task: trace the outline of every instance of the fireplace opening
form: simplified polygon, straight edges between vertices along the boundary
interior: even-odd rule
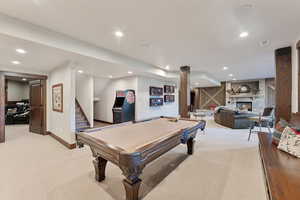
[[[236,105],[237,109],[244,111],[252,111],[252,102],[236,102]]]

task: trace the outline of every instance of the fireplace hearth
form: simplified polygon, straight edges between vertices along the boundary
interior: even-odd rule
[[[237,101],[239,102],[236,102],[236,105],[237,109],[244,111],[252,111],[252,102],[241,101]]]

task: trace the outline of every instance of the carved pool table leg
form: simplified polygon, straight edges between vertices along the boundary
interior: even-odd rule
[[[139,198],[139,190],[141,183],[141,179],[138,178],[134,180],[131,180],[127,178],[128,179],[124,179],[123,182],[125,188],[126,194],[126,200],[138,200]]]
[[[79,148],[83,148],[84,146],[84,144],[80,142],[77,142],[78,149]]]
[[[103,159],[105,158],[100,157],[96,157],[93,161],[94,166],[95,170],[95,179],[99,182],[103,181],[104,179],[105,181],[105,169],[107,164],[107,160]]]
[[[190,155],[192,155],[194,151],[194,145],[195,141],[194,138],[191,138],[187,140],[187,153]]]

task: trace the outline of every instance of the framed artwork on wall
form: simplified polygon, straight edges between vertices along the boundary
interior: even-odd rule
[[[63,112],[63,84],[57,84],[52,86],[52,103],[53,111],[59,112]]]
[[[175,102],[175,95],[165,95],[164,97],[164,101],[167,103]]]
[[[150,107],[155,107],[164,105],[163,104],[163,98],[150,98]]]
[[[150,87],[150,96],[162,96],[163,94],[163,88],[157,87]]]
[[[168,85],[164,85],[164,92],[167,93],[175,93],[175,86]]]

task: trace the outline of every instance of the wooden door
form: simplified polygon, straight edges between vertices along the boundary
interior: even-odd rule
[[[43,95],[44,95],[43,89],[43,85],[41,80],[36,80],[38,81],[31,81],[30,84],[30,119],[29,128],[30,132],[36,133],[39,134],[44,134],[44,120],[45,122],[44,115],[45,109],[44,99]]]

